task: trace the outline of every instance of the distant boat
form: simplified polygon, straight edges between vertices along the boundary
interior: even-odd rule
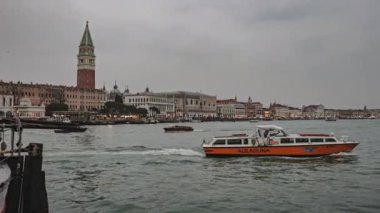
[[[325,121],[336,121],[336,118],[334,117],[326,117]]]
[[[259,120],[253,119],[248,121],[251,123],[257,123],[258,121]]]
[[[165,132],[174,132],[189,131],[193,131],[193,128],[188,126],[182,126],[177,125],[173,126],[164,128]]]
[[[53,131],[56,133],[66,133],[79,132],[83,132],[87,130],[87,128],[81,127],[77,127],[75,128],[71,128],[57,129]]]
[[[199,119],[191,119],[191,122],[194,123],[200,123],[202,121]]]

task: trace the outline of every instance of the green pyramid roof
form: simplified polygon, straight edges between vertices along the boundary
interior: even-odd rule
[[[88,21],[87,20],[85,29],[80,45],[83,46],[93,46],[93,44],[89,29],[88,25]]]

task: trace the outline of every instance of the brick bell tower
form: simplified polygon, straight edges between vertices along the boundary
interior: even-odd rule
[[[90,33],[88,25],[88,21],[87,20],[85,30],[80,43],[79,48],[79,52],[77,56],[78,60],[77,81],[77,87],[80,88],[95,89],[95,60],[94,47]]]

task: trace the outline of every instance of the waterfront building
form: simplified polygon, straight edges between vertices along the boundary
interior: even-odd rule
[[[290,113],[289,108],[288,106],[277,103],[272,103],[274,104],[270,104],[269,109],[271,112],[272,117],[278,119],[289,119],[290,117]]]
[[[14,102],[14,98],[13,95],[8,94],[3,92],[4,93],[0,92],[0,119],[8,117],[10,117],[12,114]]]
[[[263,107],[262,103],[258,102],[253,102],[251,97],[249,97],[247,102],[245,103],[246,117],[251,118],[256,118],[254,117],[261,118],[263,117],[263,113],[262,109]]]
[[[234,98],[236,99],[229,99],[217,100],[217,107],[219,108],[218,112],[220,117],[228,117],[233,116],[233,118],[246,118],[247,116],[246,111],[246,107],[245,103],[237,101],[237,97]],[[233,108],[233,113],[231,114],[223,114],[223,112],[228,112],[228,108],[229,109],[232,108]]]
[[[324,112],[325,107],[321,104],[318,105],[313,105],[303,106],[302,109],[303,116],[306,118],[315,119],[320,119],[325,117]]]
[[[324,109],[324,115],[327,119],[328,116],[328,118],[333,117],[334,117],[334,118],[338,116],[337,110],[333,109]]]
[[[298,119],[302,118],[302,110],[298,108],[281,104],[277,103],[271,103],[269,108],[271,116],[276,119]]]
[[[131,105],[137,108],[143,108],[147,110],[149,115],[162,118],[175,118],[175,102],[174,98],[168,96],[164,93],[154,93],[150,91],[148,86],[145,91],[140,93],[136,93],[134,94],[130,93],[127,87],[123,94],[124,100],[124,105]]]
[[[87,21],[86,26],[79,47],[79,52],[77,56],[78,60],[77,68],[77,87],[79,88],[90,89],[95,89],[95,59],[94,48]]]
[[[245,111],[246,117],[251,118],[255,118],[256,116],[256,109],[254,105],[253,104],[252,99],[253,98],[249,97],[247,102],[245,104]]]
[[[222,118],[227,118],[231,119],[235,118],[235,106],[234,104],[218,103],[218,99],[217,101],[217,117]]]
[[[45,107],[43,104],[39,106],[33,106],[31,100],[28,98],[21,98],[20,100],[20,104],[13,107],[15,112],[17,113],[20,118],[38,118],[45,117]]]
[[[337,112],[337,117],[345,119],[358,119],[367,118],[371,116],[372,114],[369,110],[365,109],[338,109]]]
[[[158,93],[166,97],[170,100],[174,100],[175,106],[175,117],[184,118],[199,118],[216,117],[216,96],[204,94],[199,92],[177,91],[173,92],[164,92]]]
[[[292,107],[288,107],[289,111],[289,119],[301,119],[302,117],[302,110],[300,108]]]
[[[68,105],[70,110],[75,110],[88,111],[92,110],[99,109],[104,105],[105,99],[105,94],[103,90],[93,89],[86,89],[75,87],[71,87],[59,85],[41,84],[32,84],[34,83],[27,84],[20,82],[15,83],[11,82],[6,82],[0,81],[0,92],[11,94],[14,96],[14,105],[20,105],[20,99],[26,97],[31,100],[32,105],[37,106],[42,104],[47,105],[53,103],[63,103]]]
[[[264,111],[263,108],[263,104],[260,102],[252,102],[252,104],[255,108],[256,117],[262,118],[263,116]]]

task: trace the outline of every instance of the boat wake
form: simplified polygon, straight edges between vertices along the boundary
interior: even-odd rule
[[[356,154],[351,152],[341,152],[339,153],[329,155],[331,156],[356,156]]]
[[[71,152],[51,152],[44,155],[47,156],[86,156],[109,155],[139,155],[170,156],[176,155],[179,156],[191,156],[202,157],[205,155],[202,153],[191,149],[175,148],[165,148],[161,149],[147,148],[143,146],[139,146],[137,147],[135,146],[133,147],[121,149],[114,149],[101,151],[91,150],[87,151]]]

